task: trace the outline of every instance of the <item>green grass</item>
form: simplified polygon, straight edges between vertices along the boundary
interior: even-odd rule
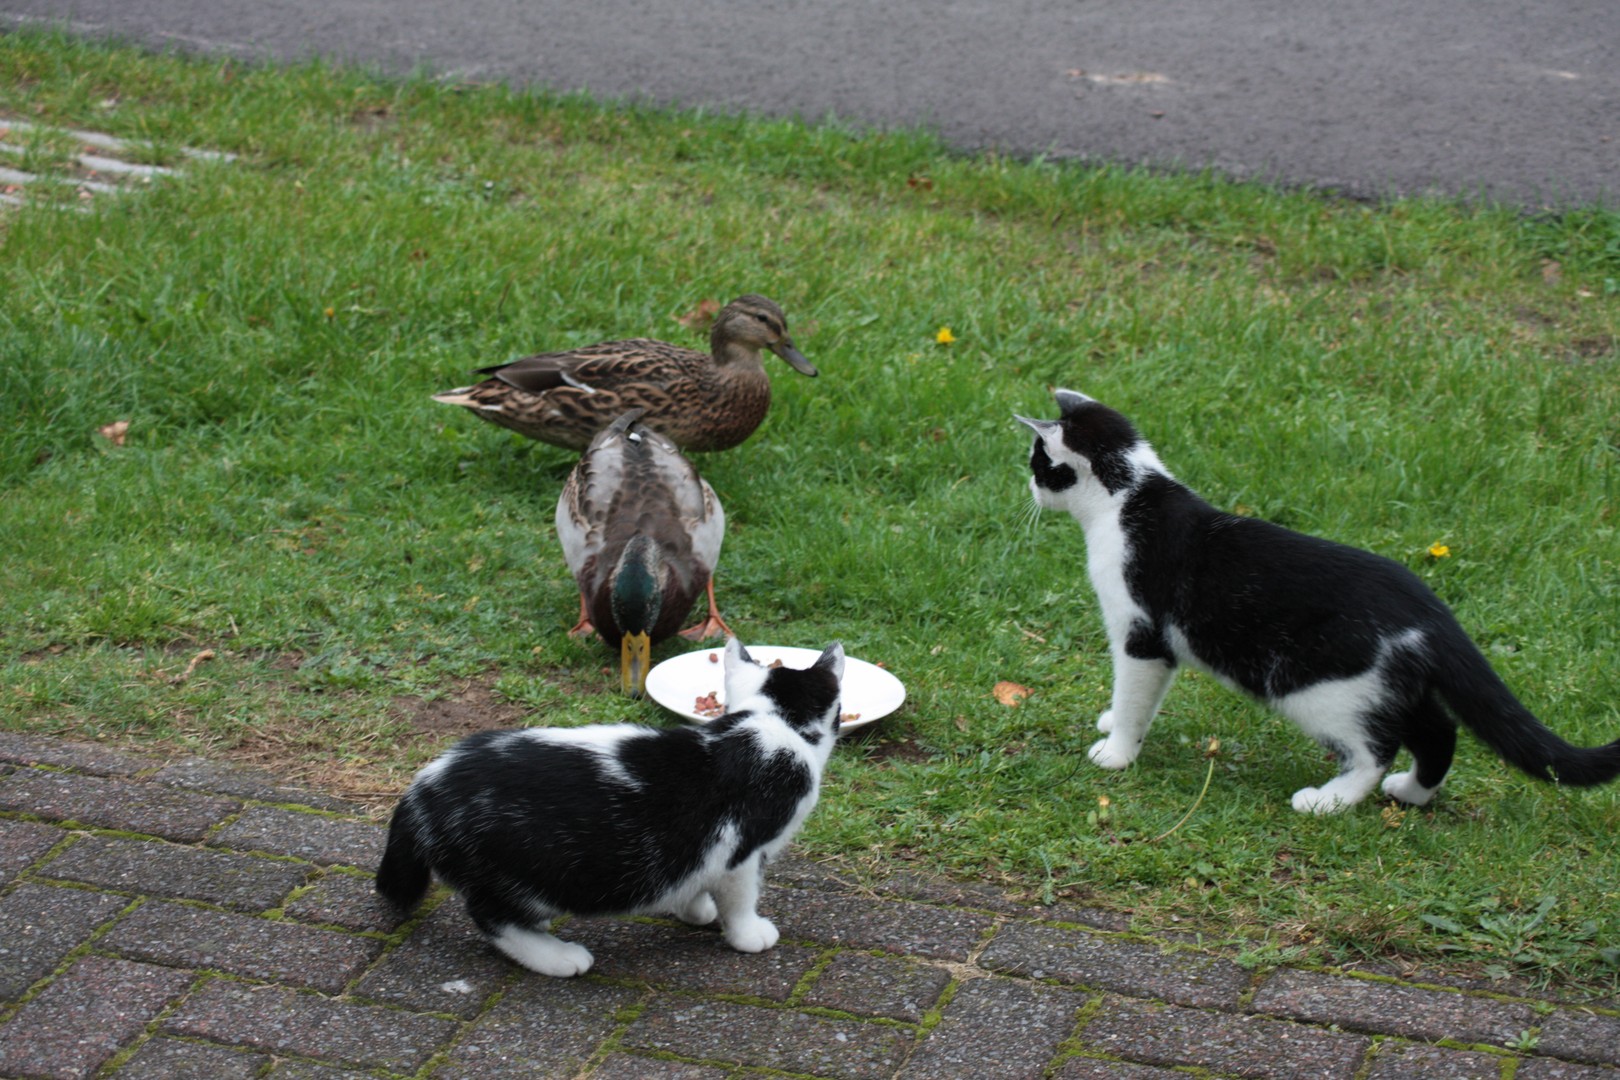
[[[661,714],[612,694],[600,643],[568,640],[576,599],[549,522],[570,457],[429,401],[475,367],[530,351],[640,334],[697,343],[675,319],[702,301],[758,290],[780,301],[822,378],[807,381],[772,360],[773,413],[744,447],[698,461],[729,513],[718,596],[744,641],[811,646],[842,638],[852,655],[886,662],[911,691],[905,709],[841,748],[801,845],[813,854],[991,878],[1032,898],[1124,909],[1143,927],[1247,940],[1247,956],[1444,963],[1614,991],[1620,931],[1620,793],[1558,791],[1518,776],[1468,738],[1435,806],[1405,813],[1371,802],[1326,820],[1295,815],[1287,798],[1332,768],[1292,726],[1194,675],[1181,680],[1136,767],[1108,775],[1085,762],[1110,675],[1075,524],[1025,519],[1027,436],[1009,414],[1050,415],[1049,385],[1080,388],[1131,414],[1175,472],[1211,500],[1407,562],[1447,599],[1527,705],[1575,742],[1620,736],[1620,546],[1615,509],[1620,446],[1620,215],[1600,209],[1550,218],[1416,200],[1371,207],[1221,180],[949,154],[929,136],[606,106],[586,100],[305,66],[282,70],[161,57],[30,32],[0,37],[0,113],[151,141],[166,161],[183,145],[240,154],[75,214],[42,204],[0,212],[0,726],[270,762],[284,773],[385,800],[471,716],[567,724]],[[1013,709],[990,695],[1003,678],[1033,690]],[[118,418],[130,423],[121,448],[96,433]]]

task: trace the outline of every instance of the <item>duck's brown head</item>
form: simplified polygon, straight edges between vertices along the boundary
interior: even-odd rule
[[[798,372],[815,377],[819,372],[796,348],[789,334],[785,317],[780,307],[768,298],[755,294],[747,294],[734,300],[719,312],[711,330],[712,355],[721,360],[738,345],[755,354],[761,349],[768,349],[782,358]]]

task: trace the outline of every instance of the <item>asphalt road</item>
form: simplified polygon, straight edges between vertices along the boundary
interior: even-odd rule
[[[1620,201],[1620,3],[1615,0],[1352,0],[754,0],[100,0],[0,0],[0,28],[43,22],[144,43],[252,58],[296,59],[317,55],[367,62],[395,72],[424,68],[448,77],[591,90],[597,95],[818,118],[831,114],[868,125],[931,125],[955,146],[1169,167],[1212,168],[1226,174],[1327,188],[1361,197],[1432,192],[1530,206]]]

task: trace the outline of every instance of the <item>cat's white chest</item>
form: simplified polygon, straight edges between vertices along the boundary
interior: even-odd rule
[[[1082,521],[1086,538],[1088,574],[1099,602],[1107,632],[1111,641],[1122,640],[1132,623],[1143,615],[1142,609],[1131,596],[1124,574],[1131,554],[1128,539],[1121,524],[1119,513],[1095,515],[1090,521]]]

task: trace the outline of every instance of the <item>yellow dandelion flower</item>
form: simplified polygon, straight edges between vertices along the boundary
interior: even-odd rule
[[[956,340],[955,336],[949,327],[945,326],[940,328],[935,336],[936,342],[941,345],[948,345],[952,343]]]
[[[1433,544],[1427,549],[1427,553],[1435,559],[1449,557],[1451,553],[1449,546],[1442,543],[1438,543]]]
[[[325,308],[323,313],[325,318],[329,320],[335,317],[336,312],[334,307],[329,306]]]

